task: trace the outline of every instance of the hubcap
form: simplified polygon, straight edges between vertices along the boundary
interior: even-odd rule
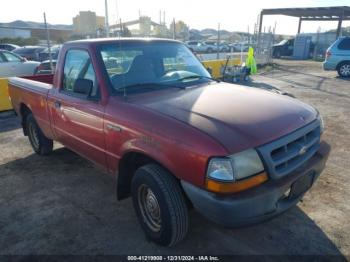
[[[34,148],[38,149],[39,147],[39,137],[37,128],[35,127],[33,123],[30,123],[29,125],[28,132],[29,130],[29,134],[33,147],[34,145]]]
[[[340,71],[341,75],[346,76],[350,76],[350,65],[346,64],[346,65],[341,66]]]
[[[159,232],[161,228],[161,213],[159,205],[156,197],[153,192],[149,187],[145,185],[141,185],[138,191],[138,201],[143,219],[144,221],[151,230],[155,232]]]

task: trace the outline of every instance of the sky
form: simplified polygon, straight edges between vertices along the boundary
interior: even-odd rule
[[[192,28],[200,29],[209,28],[217,28],[219,23],[222,29],[233,31],[248,31],[252,32],[253,28],[261,9],[270,8],[307,7],[336,6],[350,6],[350,0],[201,0],[108,0],[109,12],[109,23],[112,24],[120,18],[124,21],[133,20],[138,18],[140,13],[151,17],[153,21],[159,22],[159,10],[165,11],[166,23],[169,25],[173,18],[177,20],[182,20]],[[48,22],[52,24],[72,24],[72,18],[80,11],[93,11],[100,15],[105,15],[104,0],[10,0],[3,4],[0,10],[0,22],[7,22],[18,20],[41,22],[43,21],[43,12],[46,12]],[[276,33],[293,35],[297,33],[298,22],[297,18],[278,16],[265,16],[263,26],[267,29],[276,25]],[[319,28],[323,31],[336,28],[337,22],[303,22],[301,32],[316,32]],[[343,26],[350,26],[350,22],[345,22]]]

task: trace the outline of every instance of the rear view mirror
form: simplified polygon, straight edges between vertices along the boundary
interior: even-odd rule
[[[73,92],[84,95],[89,96],[91,91],[93,87],[93,81],[88,79],[85,79],[79,78],[74,82]]]

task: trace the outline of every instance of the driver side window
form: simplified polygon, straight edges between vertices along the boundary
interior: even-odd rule
[[[65,63],[64,68],[64,73],[62,90],[68,93],[75,94],[74,89],[75,82],[79,79],[91,80],[93,82],[93,86],[89,95],[89,97],[96,98],[100,97],[99,87],[97,82],[96,75],[91,62],[91,59],[87,51],[81,50],[69,50],[66,55]]]

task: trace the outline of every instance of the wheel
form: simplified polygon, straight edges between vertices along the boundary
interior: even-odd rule
[[[28,114],[26,118],[26,128],[29,140],[33,149],[37,154],[42,155],[47,155],[51,153],[53,149],[53,141],[45,137],[41,130],[37,124],[32,114]]]
[[[339,76],[344,77],[350,77],[350,62],[344,62],[341,64],[340,65],[337,70],[339,75]]]
[[[213,49],[212,48],[208,48],[207,51],[207,53],[212,53],[213,51]]]
[[[163,246],[172,246],[181,241],[186,236],[188,229],[188,211],[184,197],[179,184],[175,177],[161,167],[155,164],[151,164],[141,167],[136,171],[132,181],[132,192],[133,204],[138,218],[147,238]]]

